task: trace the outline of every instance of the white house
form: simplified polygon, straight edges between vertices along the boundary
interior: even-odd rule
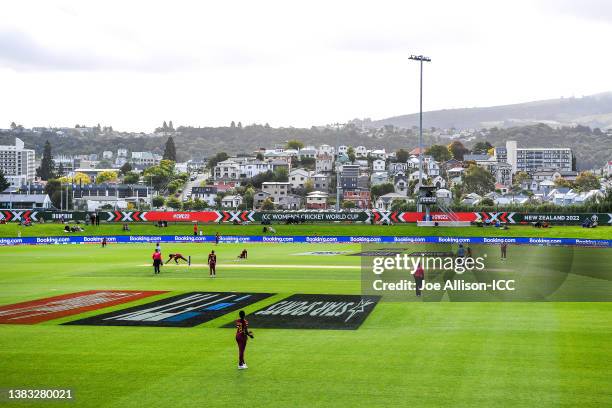
[[[329,155],[333,156],[335,153],[335,148],[329,145],[325,144],[322,145],[318,147],[318,155]]]
[[[342,145],[338,147],[338,154],[348,154],[348,146],[344,145]]]
[[[309,172],[303,169],[294,169],[289,173],[288,178],[292,190],[301,189],[305,188],[306,183],[310,180],[310,176]]]
[[[316,173],[329,173],[333,171],[333,164],[334,160],[332,155],[328,154],[319,154],[316,158],[315,169],[316,167]]]
[[[229,159],[224,161],[220,162],[215,166],[213,175],[215,181],[238,181],[240,177],[240,165],[234,160]]]
[[[306,209],[327,209],[327,205],[328,193],[320,191],[313,191],[306,196]]]
[[[378,149],[370,151],[369,156],[372,157],[384,160],[387,158],[387,154],[385,150],[386,149]]]
[[[388,193],[377,198],[375,205],[376,209],[382,211],[386,211],[390,210],[392,205],[394,201],[398,200],[407,203],[413,202],[413,200],[404,195],[396,193]]]
[[[386,172],[375,172],[371,174],[370,178],[370,182],[371,186],[373,186],[381,184],[388,182],[388,173]]]
[[[381,172],[386,170],[386,162],[385,160],[377,159],[372,162],[372,171],[375,172]]]
[[[431,160],[426,163],[425,167],[426,167],[427,174],[432,178],[440,175],[440,168],[437,162]]]
[[[357,146],[355,149],[355,153],[356,157],[364,158],[367,157],[368,153],[367,149],[363,146]]]
[[[234,209],[241,205],[243,203],[243,199],[241,195],[227,195],[222,198],[221,202],[221,206],[224,208],[230,209]]]
[[[254,177],[260,174],[265,173],[268,171],[272,171],[272,167],[271,163],[259,160],[251,160],[246,162],[239,164],[239,169],[240,177],[249,179]]]

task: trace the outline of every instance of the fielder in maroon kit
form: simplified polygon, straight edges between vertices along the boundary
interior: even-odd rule
[[[235,320],[237,331],[236,336],[235,336],[239,351],[239,362],[238,369],[246,369],[248,368],[244,360],[244,354],[247,343],[248,337],[254,338],[253,333],[248,330],[248,322],[245,318],[245,312],[241,310],[239,313],[239,319]]]
[[[170,254],[169,256],[169,259],[165,262],[168,263],[173,260],[174,260],[176,264],[179,264],[178,260],[183,260],[189,264],[190,263],[188,259],[183,256],[182,254],[178,253],[174,254]]]
[[[215,253],[214,250],[208,255],[208,257],[209,273],[210,277],[216,277],[216,262],[217,258]]]

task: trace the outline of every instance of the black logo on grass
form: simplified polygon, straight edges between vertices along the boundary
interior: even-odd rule
[[[250,325],[254,328],[320,329],[344,329],[353,330],[359,328],[376,305],[381,297],[375,296],[339,295],[296,294],[257,311],[246,317]]]
[[[263,293],[206,292],[192,292],[129,308],[66,323],[70,325],[97,325],[120,326],[151,326],[174,327],[192,327],[211,320],[271,296],[271,294]]]

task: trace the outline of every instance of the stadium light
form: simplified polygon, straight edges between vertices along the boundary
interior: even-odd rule
[[[410,55],[409,60],[419,61],[420,65],[420,100],[419,123],[419,178],[418,185],[420,186],[422,182],[423,176],[423,142],[422,138],[423,130],[422,126],[423,104],[423,62],[431,62],[431,58],[421,55]],[[422,211],[422,205],[418,203],[418,212]]]

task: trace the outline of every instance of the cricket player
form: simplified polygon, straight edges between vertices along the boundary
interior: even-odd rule
[[[239,353],[239,362],[238,369],[246,369],[248,368],[244,360],[244,353],[246,348],[248,337],[254,338],[253,332],[248,330],[248,322],[245,318],[245,313],[242,309],[239,313],[239,319],[235,320],[237,330],[235,338],[238,345]]]
[[[218,245],[220,240],[220,236],[219,232],[216,232],[215,237],[215,245]]]
[[[176,254],[169,254],[169,259],[165,262],[168,263],[173,260],[174,260],[176,264],[179,264],[179,260],[183,260],[189,264],[190,263],[188,259],[186,259],[183,255],[179,253],[174,253]]]
[[[210,254],[208,256],[209,274],[212,278],[216,277],[216,267],[217,257],[214,250],[212,250]]]
[[[156,249],[152,256],[154,269],[154,274],[159,274],[160,272],[160,266],[163,265],[161,252],[157,250]]]
[[[501,243],[500,247],[501,251],[501,259],[506,259],[507,255],[507,243],[503,242],[505,243]]]
[[[246,249],[243,249],[238,257],[238,259],[248,259],[248,253]]]

